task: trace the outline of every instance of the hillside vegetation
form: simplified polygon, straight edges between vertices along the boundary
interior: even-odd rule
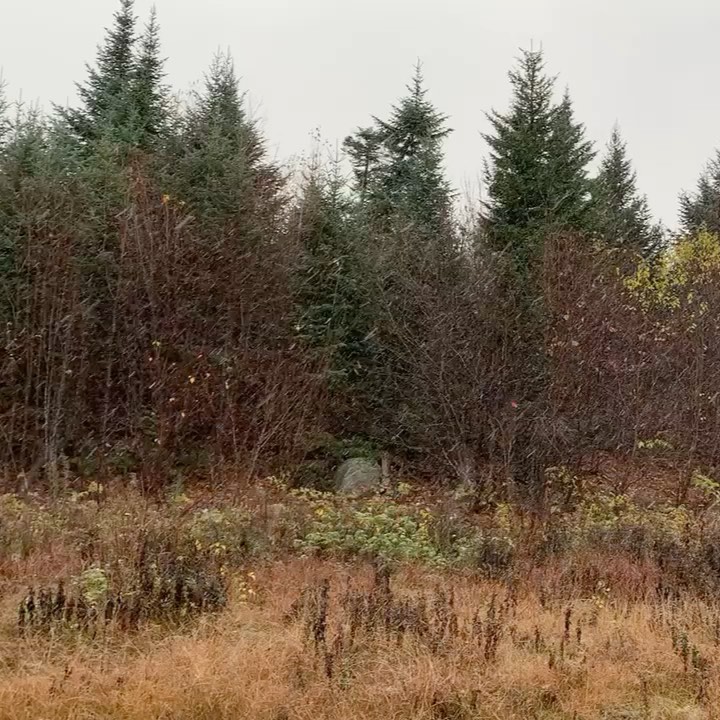
[[[96,487],[54,502],[6,497],[0,504],[0,715],[5,718],[316,718],[508,719],[711,718],[720,698],[717,675],[720,641],[718,523],[705,514],[706,491],[696,491],[691,509],[660,503],[650,508],[598,487],[594,497],[541,522],[506,504],[479,518],[456,508],[450,498],[403,485],[402,495],[344,499],[331,494],[288,490],[273,477],[244,492],[242,502],[201,493],[148,502],[134,491]]]
[[[561,97],[541,51],[522,51],[511,68],[508,108],[489,111],[484,202],[460,217],[457,195],[444,175],[443,145],[451,122],[432,102],[419,65],[398,103],[349,133],[339,154],[327,156],[322,143],[297,173],[270,160],[261,127],[249,116],[230,56],[215,57],[199,91],[181,103],[165,83],[158,17],[140,27],[132,0],[121,0],[73,106],[45,113],[9,103],[0,87],[0,720],[237,720],[472,720],[711,720],[720,708],[720,521],[720,158],[703,170],[695,191],[681,194],[679,229],[661,228],[652,218],[618,128],[598,156],[567,91]],[[368,464],[382,481],[360,496],[336,493],[334,475],[347,459]]]

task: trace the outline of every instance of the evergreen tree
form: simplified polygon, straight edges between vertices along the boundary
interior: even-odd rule
[[[554,78],[545,75],[543,55],[541,51],[523,51],[518,67],[509,73],[513,95],[509,111],[505,115],[493,110],[488,117],[494,133],[484,135],[491,151],[486,171],[489,199],[486,225],[489,241],[494,248],[507,251],[522,276],[528,277],[542,250],[544,237],[549,231],[563,229],[585,232],[589,229],[590,211],[590,184],[587,173],[587,166],[594,156],[592,144],[585,139],[585,127],[575,119],[571,100],[567,91],[559,105],[553,105]]]
[[[302,252],[302,260],[297,279],[300,316],[297,325],[298,332],[309,346],[322,349],[330,354],[331,368],[337,378],[345,382],[356,380],[361,369],[368,324],[363,312],[359,262],[354,243],[350,204],[344,194],[344,182],[335,163],[334,171],[328,175],[316,167],[312,168],[306,181],[292,221]]]
[[[553,113],[548,156],[547,179],[549,189],[548,202],[549,219],[556,227],[584,231],[589,230],[591,202],[590,185],[587,168],[595,155],[591,141],[585,140],[585,128],[583,124],[575,121],[571,98],[567,89],[562,100]]]
[[[442,144],[451,131],[446,125],[447,118],[428,100],[421,69],[418,65],[408,90],[409,94],[393,107],[388,121],[375,118],[375,127],[362,129],[345,141],[345,148],[352,160],[358,192],[367,202],[371,219],[385,226],[393,215],[398,214],[411,222],[417,231],[434,233],[446,229],[450,220],[452,192],[444,176]]]
[[[247,118],[232,59],[228,56],[218,55],[214,60],[206,77],[204,89],[195,96],[193,107],[188,111],[177,139],[170,182],[176,193],[189,203],[203,221],[212,225],[221,225],[229,221],[241,221],[261,199],[270,204],[278,204],[277,192],[282,183],[280,172],[265,160],[266,154],[262,139],[255,125]]]
[[[17,286],[17,253],[29,218],[23,215],[20,198],[25,188],[35,183],[42,186],[43,164],[47,142],[47,134],[44,120],[36,110],[25,110],[20,107],[14,120],[7,122],[3,141],[0,145],[0,320],[4,319],[13,303],[11,296]],[[41,207],[37,208],[38,215],[45,210]]]
[[[376,182],[380,166],[383,149],[382,144],[382,136],[376,127],[358,128],[354,135],[349,136],[345,139],[344,146],[352,164],[355,181],[355,187],[363,204],[368,197],[372,187],[371,183]]]
[[[682,193],[680,201],[680,216],[682,228],[687,234],[695,234],[703,228],[712,233],[720,235],[720,150],[718,150],[715,157],[710,161],[707,168],[698,181],[696,193]]]
[[[593,183],[593,222],[595,231],[602,241],[609,246],[634,249],[646,256],[652,255],[658,250],[662,239],[661,232],[652,221],[647,199],[638,193],[636,174],[627,153],[627,147],[617,126],[613,131],[600,167],[599,172]]]
[[[442,143],[452,131],[446,126],[447,117],[439,112],[428,99],[420,65],[418,64],[407,95],[393,110],[388,121],[376,119],[387,155],[387,163],[382,176],[382,181],[386,196],[392,204],[416,223],[417,227],[437,231],[447,223],[450,214],[451,200],[450,186],[444,177]]]
[[[95,67],[88,66],[88,80],[83,84],[78,84],[78,93],[82,102],[82,109],[61,109],[60,112],[80,140],[86,143],[95,140],[110,128],[124,128],[128,126],[131,114],[129,93],[136,67],[134,55],[136,19],[134,12],[134,0],[121,0],[121,7],[115,15],[113,26],[107,32],[104,43],[99,47]]]
[[[130,106],[132,113],[132,136],[133,145],[147,149],[151,148],[163,134],[167,128],[169,103],[166,89],[163,85],[164,72],[163,68],[164,62],[160,55],[159,27],[155,8],[154,7],[144,33],[140,39],[138,55],[136,59],[130,86]]]
[[[512,100],[508,113],[490,112],[489,117],[493,132],[484,136],[491,150],[486,176],[489,198],[486,226],[490,246],[507,253],[514,267],[516,296],[521,317],[515,341],[523,358],[522,377],[517,379],[524,399],[525,412],[517,416],[511,461],[513,476],[516,482],[537,493],[542,489],[545,467],[557,460],[556,449],[539,428],[546,409],[549,372],[546,339],[547,322],[540,273],[545,237],[556,230],[588,231],[590,215],[590,186],[586,168],[593,156],[592,146],[585,138],[584,126],[575,120],[571,101],[567,92],[558,106],[553,105],[554,78],[546,76],[542,52],[523,51],[517,68],[511,70]]]
[[[542,52],[523,51],[518,67],[509,73],[513,96],[509,110],[505,115],[493,110],[488,116],[494,133],[483,135],[490,148],[490,159],[485,172],[489,198],[486,226],[490,243],[493,247],[510,253],[518,270],[525,274],[539,253],[541,242],[541,230],[547,224],[549,212],[548,165],[554,117],[552,102],[554,80],[545,74]]]

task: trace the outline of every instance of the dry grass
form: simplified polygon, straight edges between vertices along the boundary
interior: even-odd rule
[[[392,579],[395,598],[417,597],[439,586],[453,597],[459,630],[438,648],[410,634],[400,639],[373,628],[341,656],[330,679],[322,657],[304,636],[302,620],[287,622],[287,612],[302,590],[326,578],[331,582],[327,632],[329,645],[345,620],[340,602],[348,583],[359,590],[373,587],[369,567],[299,559],[256,568],[253,595],[246,594],[246,579],[235,579],[231,602],[222,615],[204,618],[180,632],[150,626],[135,634],[79,639],[16,636],[11,598],[3,602],[0,653],[0,719],[49,718],[195,719],[250,718],[313,720],[334,718],[461,720],[468,718],[711,718],[720,698],[720,685],[713,670],[719,657],[716,607],[690,598],[678,602],[632,603],[599,596],[562,604],[526,584],[513,588],[461,576],[407,568]],[[485,611],[493,599],[506,607],[496,656],[488,659],[468,628],[478,609]],[[686,635],[688,649],[684,663],[682,645]]]

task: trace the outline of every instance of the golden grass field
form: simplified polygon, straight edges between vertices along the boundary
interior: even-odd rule
[[[705,677],[673,647],[673,629],[687,628],[705,660],[715,666],[719,656],[714,619],[718,610],[698,601],[686,601],[675,607],[594,600],[572,602],[571,628],[561,656],[568,604],[542,604],[530,588],[520,589],[515,609],[503,628],[496,659],[486,660],[481,646],[462,636],[437,651],[412,638],[398,641],[381,633],[363,639],[344,661],[343,677],[327,678],[323,661],[303,639],[301,624],[289,625],[283,619],[302,586],[316,582],[318,577],[330,577],[335,587],[343,589],[348,573],[357,583],[371,583],[364,568],[299,560],[262,567],[255,573],[257,594],[246,601],[234,600],[219,617],[204,618],[186,632],[165,634],[155,627],[128,637],[69,643],[45,638],[23,641],[14,638],[14,606],[4,605],[0,684],[0,717],[9,720],[52,718],[192,719],[247,718],[290,719],[389,718],[711,718],[720,700],[720,682],[714,673]],[[501,597],[504,589],[497,585],[409,570],[394,581],[405,593],[419,592],[440,583],[454,588],[458,616],[467,620],[494,595]]]
[[[574,570],[607,568],[607,587],[599,582],[594,592],[576,591],[567,582],[568,567],[558,560],[529,565],[495,582],[468,571],[404,564],[392,573],[389,589],[370,562],[274,554],[237,564],[230,570],[228,603],[223,609],[174,625],[152,621],[126,633],[110,625],[90,634],[58,631],[24,633],[18,630],[18,605],[28,584],[69,571],[78,562],[75,547],[48,536],[51,543],[0,564],[0,720],[160,719],[187,720],[340,720],[601,719],[699,720],[720,717],[720,604],[692,592],[664,596],[639,587],[654,588],[656,568],[632,563],[619,555],[576,556]],[[147,520],[133,515],[117,534]]]

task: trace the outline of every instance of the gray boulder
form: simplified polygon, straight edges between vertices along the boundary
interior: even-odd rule
[[[353,458],[344,462],[338,469],[335,476],[335,484],[337,492],[343,494],[357,494],[371,492],[380,488],[382,483],[382,472],[379,464],[366,458]]]

